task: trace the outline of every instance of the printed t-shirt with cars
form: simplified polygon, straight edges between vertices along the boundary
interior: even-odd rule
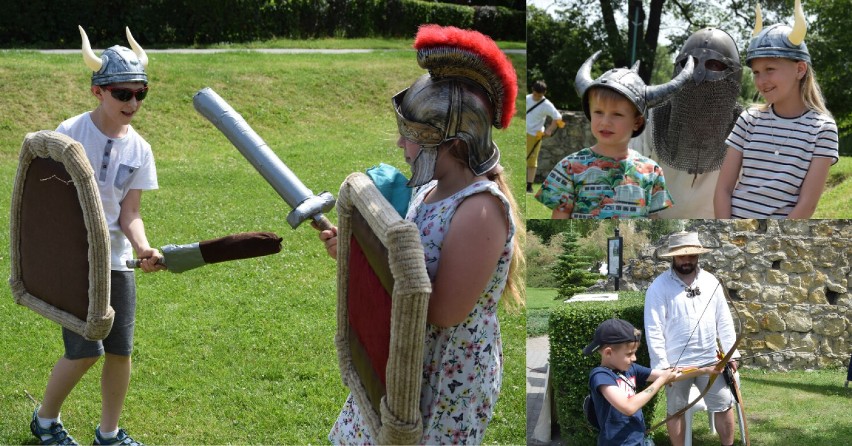
[[[547,176],[535,198],[549,208],[568,213],[574,218],[630,218],[645,217],[670,207],[674,204],[666,186],[663,172],[657,163],[633,150],[628,149],[628,155],[622,159],[615,159],[597,154],[589,148],[585,148],[562,159]]]

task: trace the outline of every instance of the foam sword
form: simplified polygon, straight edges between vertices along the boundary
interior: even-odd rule
[[[330,193],[325,191],[316,196],[302,182],[275,154],[245,120],[242,116],[214,91],[208,87],[197,92],[193,99],[194,108],[223,133],[240,152],[287,203],[293,209],[285,218],[293,229],[310,218],[319,230],[331,229],[332,225],[323,214],[334,208],[335,200]]]

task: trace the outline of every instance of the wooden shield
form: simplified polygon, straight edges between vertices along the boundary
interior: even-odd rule
[[[94,174],[81,143],[52,130],[26,134],[22,147],[12,195],[10,225],[11,272],[10,283],[14,300],[92,341],[106,338],[112,326],[114,312],[110,305],[110,251],[109,234]]]
[[[427,310],[431,290],[418,229],[414,223],[405,221],[382,195],[366,174],[354,173],[347,178],[341,187],[337,203],[339,219],[338,239],[338,323],[336,342],[343,381],[349,387],[375,441],[381,444],[417,444],[422,436],[422,415],[419,409]]]

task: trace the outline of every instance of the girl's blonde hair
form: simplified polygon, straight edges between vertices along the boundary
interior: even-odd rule
[[[526,234],[525,225],[518,212],[518,207],[501,166],[499,166],[486,174],[488,179],[494,182],[508,201],[510,214],[515,230],[512,242],[513,253],[508,274],[506,285],[501,299],[506,309],[512,311],[519,310],[525,306],[525,286],[524,281],[526,269],[525,257],[522,249],[524,245]],[[451,141],[448,147],[450,154],[466,167],[469,159],[467,144],[462,140],[456,139]]]
[[[810,63],[806,63],[807,68],[804,76],[799,82],[799,91],[801,99],[807,108],[827,116],[833,117],[831,113],[827,108],[825,104],[825,98],[817,81],[815,72]],[[752,104],[762,111],[768,110],[770,104],[765,103]],[[794,62],[799,62],[799,61],[791,59],[784,59]]]

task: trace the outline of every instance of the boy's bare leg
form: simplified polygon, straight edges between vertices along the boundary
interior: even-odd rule
[[[89,369],[96,363],[99,358],[95,357],[71,360],[63,356],[58,360],[51,373],[45,392],[43,400],[38,412],[38,416],[42,418],[57,418],[64,401]]]
[[[106,353],[101,379],[102,404],[102,408],[100,428],[101,432],[110,432],[118,429],[118,423],[129,386],[131,369],[131,356],[123,356]]]

